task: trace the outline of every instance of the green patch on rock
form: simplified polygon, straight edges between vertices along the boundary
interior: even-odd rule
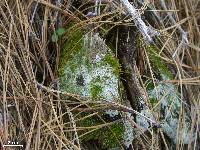
[[[150,90],[154,89],[154,85],[152,81],[150,82],[148,82],[146,86],[147,91],[148,90]]]
[[[118,59],[116,58],[111,54],[107,54],[103,59],[103,61],[107,64],[108,64],[113,67],[114,71],[113,69],[115,75],[118,76],[119,76],[121,70],[121,66]]]
[[[154,97],[152,98],[150,98],[150,102],[153,107],[158,103],[158,100]]]
[[[154,47],[156,46],[150,45],[148,47],[148,53],[150,61],[152,64],[155,70],[156,71],[160,73],[160,74],[164,74],[166,76],[171,79],[173,78],[172,74],[169,69],[165,62],[159,57],[161,56],[158,56],[159,51],[158,48]]]
[[[105,148],[111,148],[120,147],[120,143],[122,143],[124,133],[125,129],[123,124],[121,123],[114,123],[116,124],[112,124],[110,127],[110,129],[105,129],[104,128],[105,132],[101,132],[102,136],[102,140],[104,141],[102,141],[104,149]]]
[[[90,90],[91,95],[93,98],[97,98],[101,97],[102,90],[102,86],[101,85],[93,84],[92,83]]]
[[[81,138],[82,141],[85,142],[93,140],[98,140],[103,149],[108,149],[113,148],[120,147],[120,143],[123,141],[123,137],[125,129],[124,124],[120,122],[116,122],[111,124],[107,126],[97,127],[104,124],[104,123],[95,117],[91,117],[93,118],[88,118],[81,121],[79,123],[82,127],[86,127],[97,126],[96,129],[91,132],[89,132],[83,136]],[[80,134],[84,134],[83,132]]]
[[[73,61],[69,61],[73,59],[74,59],[74,55],[75,55],[81,51],[83,47],[83,31],[81,29],[77,29],[75,30],[68,30],[66,31],[67,41],[64,46],[62,50],[61,51],[60,61],[59,66],[59,74],[61,77],[64,73],[65,66],[67,63],[71,63],[69,65],[73,71],[77,68],[77,64]],[[73,24],[71,24],[66,28],[71,29]],[[68,35],[70,36],[67,36]]]

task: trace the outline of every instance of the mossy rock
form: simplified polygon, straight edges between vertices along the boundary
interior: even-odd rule
[[[84,34],[84,31],[77,29],[75,32],[71,33],[61,52],[61,57],[60,61],[59,70],[60,84],[61,90],[82,96],[92,98],[95,102],[96,98],[98,101],[100,98],[109,101],[119,99],[120,95],[119,91],[119,83],[120,65],[118,59],[114,56],[112,51],[107,47],[102,39],[96,34]],[[109,125],[109,127],[103,127],[96,130],[83,136],[80,141],[98,140],[101,144],[103,148],[111,148],[120,147],[120,143],[123,143],[123,138],[125,127],[122,122],[114,122]],[[102,120],[95,116],[77,122],[77,125],[81,127],[86,127],[97,126],[103,124]],[[79,135],[83,134],[88,131],[78,131]],[[118,111],[108,111],[114,114]],[[107,111],[100,115],[101,115],[109,113]]]
[[[62,90],[83,96],[87,96],[93,98],[98,98],[100,97],[108,100],[115,99],[119,97],[118,88],[118,84],[120,69],[120,67],[118,59],[114,57],[111,50],[107,47],[102,39],[96,34],[91,33],[84,35],[84,33],[78,30],[72,34],[63,49],[61,53],[61,59],[59,67],[59,72],[61,87]]]

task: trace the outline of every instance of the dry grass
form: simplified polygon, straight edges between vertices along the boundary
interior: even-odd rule
[[[98,114],[104,107],[97,102],[95,109],[90,107],[95,104],[90,100],[87,100],[71,93],[66,93],[59,91],[58,78],[58,68],[60,52],[62,46],[60,40],[56,44],[51,42],[51,36],[55,30],[61,26],[68,24],[72,20],[77,23],[78,27],[82,28],[91,23],[98,23],[98,28],[107,23],[114,26],[120,24],[124,21],[113,22],[113,17],[117,15],[121,8],[113,13],[103,12],[103,15],[86,20],[82,12],[77,10],[72,12],[65,7],[70,1],[63,2],[63,7],[50,2],[42,0],[38,2],[35,0],[0,0],[0,101],[0,144],[1,146],[9,141],[17,141],[25,146],[25,150],[34,149],[74,149],[78,150],[81,149],[81,144],[80,137],[85,135],[80,135],[78,131],[92,132],[97,129],[110,125],[112,123],[106,123]],[[182,103],[179,115],[179,130],[185,125],[186,115],[189,111],[189,115],[192,125],[191,132],[195,132],[196,136],[194,141],[184,147],[182,138],[179,138],[176,147],[179,149],[195,149],[199,146],[200,100],[199,90],[200,84],[200,44],[199,20],[200,16],[199,10],[200,5],[198,0],[182,0],[178,1],[172,0],[167,1],[168,8],[161,7],[159,0],[151,0],[151,6],[157,10],[153,12],[163,19],[154,26],[161,34],[155,43],[160,50],[159,57],[171,67],[174,74],[174,79],[165,82],[169,82],[179,87]],[[151,127],[149,130],[150,137],[138,130],[138,134],[142,135],[138,138],[139,143],[149,149],[160,149],[160,141],[164,141],[165,149],[169,148],[170,144],[165,138],[161,129],[155,132]],[[77,126],[76,122],[93,116],[97,116],[102,120],[102,124],[97,126],[87,127]],[[129,108],[121,105],[120,104],[104,104],[106,109],[111,108],[127,112],[130,112]],[[146,46],[143,46],[144,54],[144,63],[150,71],[152,68],[148,58]],[[153,69],[152,69],[150,79],[156,81]],[[80,113],[91,112],[88,116],[80,117]],[[188,44],[183,37],[183,32],[187,33]],[[100,20],[104,16],[110,16],[107,20]],[[167,13],[171,17],[173,14],[174,22],[170,17],[166,17]],[[86,107],[85,109],[79,109],[80,105]],[[156,114],[157,120],[159,123],[159,114]],[[133,126],[138,125],[133,122]],[[188,109],[184,108],[188,105]],[[176,136],[180,136],[179,132]]]

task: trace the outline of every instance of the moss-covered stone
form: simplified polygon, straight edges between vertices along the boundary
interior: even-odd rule
[[[85,34],[81,30],[77,29],[75,32],[71,33],[64,47],[61,52],[61,56],[59,68],[60,86],[62,91],[70,92],[74,94],[78,94],[82,96],[91,97],[93,100],[101,98],[107,101],[111,101],[119,99],[120,95],[119,91],[119,83],[120,65],[118,59],[114,57],[112,51],[105,45],[105,41],[96,34],[91,33]],[[84,135],[81,139],[83,141],[98,140],[101,144],[103,148],[110,148],[119,147],[119,142],[123,141],[124,130],[125,126],[121,123],[117,122],[109,125],[109,127],[103,127]],[[78,122],[77,123],[78,126],[85,127],[97,126],[105,123],[96,117],[91,117]],[[108,114],[112,117],[119,113],[118,111],[111,110],[103,112],[104,114]],[[89,131],[89,130],[77,132],[81,135],[85,133]],[[66,36],[68,35],[66,32]]]
[[[70,37],[61,53],[61,58],[59,68],[59,72],[61,83],[61,89],[70,92],[84,96],[88,96],[94,98],[101,97],[107,100],[111,100],[119,97],[118,90],[118,79],[120,70],[120,66],[118,60],[112,54],[112,53],[101,38],[96,34],[88,33],[90,34],[83,35],[83,32],[76,30]]]
[[[154,107],[154,112],[159,111],[160,111],[160,121],[162,125],[163,131],[163,132],[171,138],[174,142],[175,144],[177,141],[176,136],[179,124],[178,123],[179,119],[179,115],[182,103],[181,100],[181,95],[175,85],[171,83],[158,83],[155,85],[151,82],[147,85],[147,89],[149,94],[150,103],[154,106],[158,106],[159,107]],[[155,72],[160,75],[160,80],[172,80],[173,76],[166,63],[161,58],[158,54],[159,52],[158,48],[152,45],[151,45],[149,46],[148,47],[148,55],[154,72]],[[181,137],[184,144],[188,144],[189,140],[189,138],[188,137],[192,138],[193,137],[193,133],[189,132],[189,130],[188,130],[191,126],[191,124],[186,120],[185,122],[186,126],[178,130],[182,130],[179,132],[183,134],[179,136]],[[147,110],[142,110],[145,111]]]

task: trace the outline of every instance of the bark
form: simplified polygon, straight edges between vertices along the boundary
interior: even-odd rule
[[[146,99],[145,93],[139,82],[137,70],[135,54],[137,50],[137,45],[136,41],[137,37],[137,32],[136,34],[137,29],[135,27],[123,26],[119,26],[117,30],[118,30],[118,39],[117,46],[118,54],[118,58],[122,67],[122,73],[121,75],[122,81],[126,90],[128,100],[129,100],[131,105],[134,110],[140,111],[139,108],[139,101],[142,99]]]

